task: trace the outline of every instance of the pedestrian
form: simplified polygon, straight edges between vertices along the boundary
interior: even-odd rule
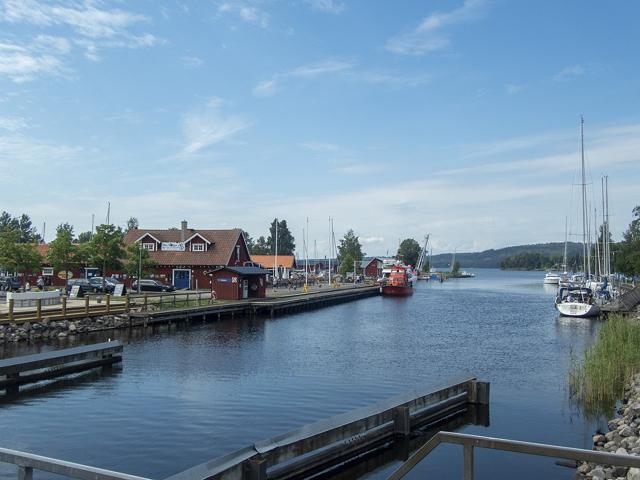
[[[44,290],[44,279],[40,276],[39,276],[36,283],[38,288],[40,291]]]

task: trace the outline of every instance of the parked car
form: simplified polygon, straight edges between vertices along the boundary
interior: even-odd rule
[[[116,285],[121,284],[118,280],[112,277],[104,277],[104,285],[105,293],[113,293],[115,289]],[[90,284],[93,292],[102,292],[103,286],[103,277],[94,276],[89,279]]]
[[[6,276],[4,277],[0,277],[0,290],[5,291],[15,291],[19,290],[22,286],[22,282],[21,282],[20,278],[13,276]]]
[[[71,279],[67,281],[67,294],[69,294],[74,286],[79,286],[78,297],[83,297],[84,295],[92,292],[93,288],[89,280],[85,278],[79,278],[75,279]]]
[[[140,291],[172,292],[176,289],[172,285],[166,284],[156,280],[148,279],[140,279]],[[137,292],[138,290],[138,281],[134,281],[132,285],[132,291]]]

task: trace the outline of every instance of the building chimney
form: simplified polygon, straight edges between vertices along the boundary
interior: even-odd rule
[[[186,220],[183,220],[181,223],[181,242],[183,242],[186,240],[187,236],[187,225],[188,225]]]

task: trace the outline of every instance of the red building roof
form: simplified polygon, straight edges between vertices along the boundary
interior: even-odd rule
[[[185,229],[185,231],[174,229],[161,230],[157,229],[132,229],[124,236],[124,243],[129,245],[148,237],[161,244],[165,242],[177,243],[181,242],[190,243],[208,243],[204,251],[173,251],[161,250],[158,244],[155,251],[149,251],[149,257],[159,265],[171,266],[178,265],[220,266],[230,264],[235,248],[239,241],[242,247],[247,251],[241,229],[215,230]]]

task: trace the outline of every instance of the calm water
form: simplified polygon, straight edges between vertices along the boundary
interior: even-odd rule
[[[112,374],[92,374],[81,379],[36,390],[10,402],[0,403],[0,446],[17,449],[159,479],[260,440],[320,419],[380,400],[420,385],[439,384],[468,374],[491,382],[491,426],[467,426],[461,430],[487,435],[588,448],[595,425],[585,420],[569,402],[565,384],[572,351],[577,356],[595,337],[598,321],[559,319],[553,307],[553,291],[542,287],[542,273],[476,270],[476,279],[452,280],[441,284],[422,281],[409,299],[371,298],[319,310],[268,320],[237,320],[189,327],[179,331],[114,335],[126,342],[123,369]],[[476,451],[477,478],[570,478],[574,471],[553,465],[555,461],[486,451]],[[453,446],[440,446],[409,478],[422,478],[427,471],[437,478],[461,478],[462,451]],[[35,352],[31,346],[0,349],[0,356]],[[389,464],[374,471],[364,478],[384,478],[398,463]],[[13,478],[14,469],[0,466],[0,478]],[[59,348],[69,344],[40,347]]]

